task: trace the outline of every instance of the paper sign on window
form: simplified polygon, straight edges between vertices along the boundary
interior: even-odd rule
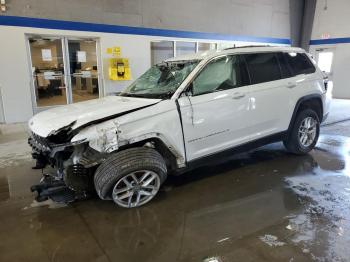
[[[80,62],[86,62],[86,52],[84,51],[77,51],[77,61]]]
[[[52,58],[51,49],[43,49],[41,50],[42,54],[42,60],[45,61],[52,61]]]

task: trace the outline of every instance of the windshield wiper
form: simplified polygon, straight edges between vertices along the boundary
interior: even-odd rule
[[[134,97],[145,98],[146,96],[142,94],[138,94],[126,93],[120,93],[119,96],[130,97]]]
[[[119,94],[120,96],[129,97],[148,98],[159,99],[168,99],[175,93],[172,91],[170,91],[165,93],[161,93],[143,94],[139,94],[125,93],[121,93]]]

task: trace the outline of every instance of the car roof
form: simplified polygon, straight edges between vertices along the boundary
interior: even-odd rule
[[[220,51],[212,50],[201,52],[199,52],[187,55],[183,55],[171,58],[164,60],[164,62],[172,62],[185,61],[198,60],[209,59],[218,56],[228,54],[247,53],[270,52],[297,52],[295,53],[305,52],[303,49],[295,47],[283,46],[240,46],[242,47],[238,47],[228,48]]]

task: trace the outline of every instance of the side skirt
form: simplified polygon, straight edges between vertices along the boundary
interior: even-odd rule
[[[187,162],[187,167],[179,169],[174,171],[173,175],[180,175],[184,173],[192,170],[201,166],[205,166],[209,163],[221,162],[226,159],[230,159],[228,158],[233,156],[231,155],[238,154],[244,152],[272,143],[282,141],[287,137],[288,131],[282,132],[267,136],[235,147],[221,151],[217,153],[209,155],[193,160]]]

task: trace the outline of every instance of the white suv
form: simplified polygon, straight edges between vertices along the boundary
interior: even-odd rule
[[[281,140],[289,151],[298,154],[305,154],[315,146],[319,135],[320,124],[328,115],[331,93],[327,88],[327,79],[303,49],[288,47],[243,47],[229,49],[219,52],[214,51],[173,58],[152,67],[131,85],[118,95],[55,108],[35,115],[29,122],[31,133],[29,142],[33,149],[33,157],[38,160],[36,168],[42,168],[49,164],[58,171],[53,175],[45,175],[40,184],[32,187],[32,191],[38,191],[37,201],[41,201],[50,197],[59,201],[69,201],[86,196],[88,192],[95,190],[101,199],[111,199],[121,207],[136,207],[145,204],[155,196],[168,174],[178,174],[219,157]]]

